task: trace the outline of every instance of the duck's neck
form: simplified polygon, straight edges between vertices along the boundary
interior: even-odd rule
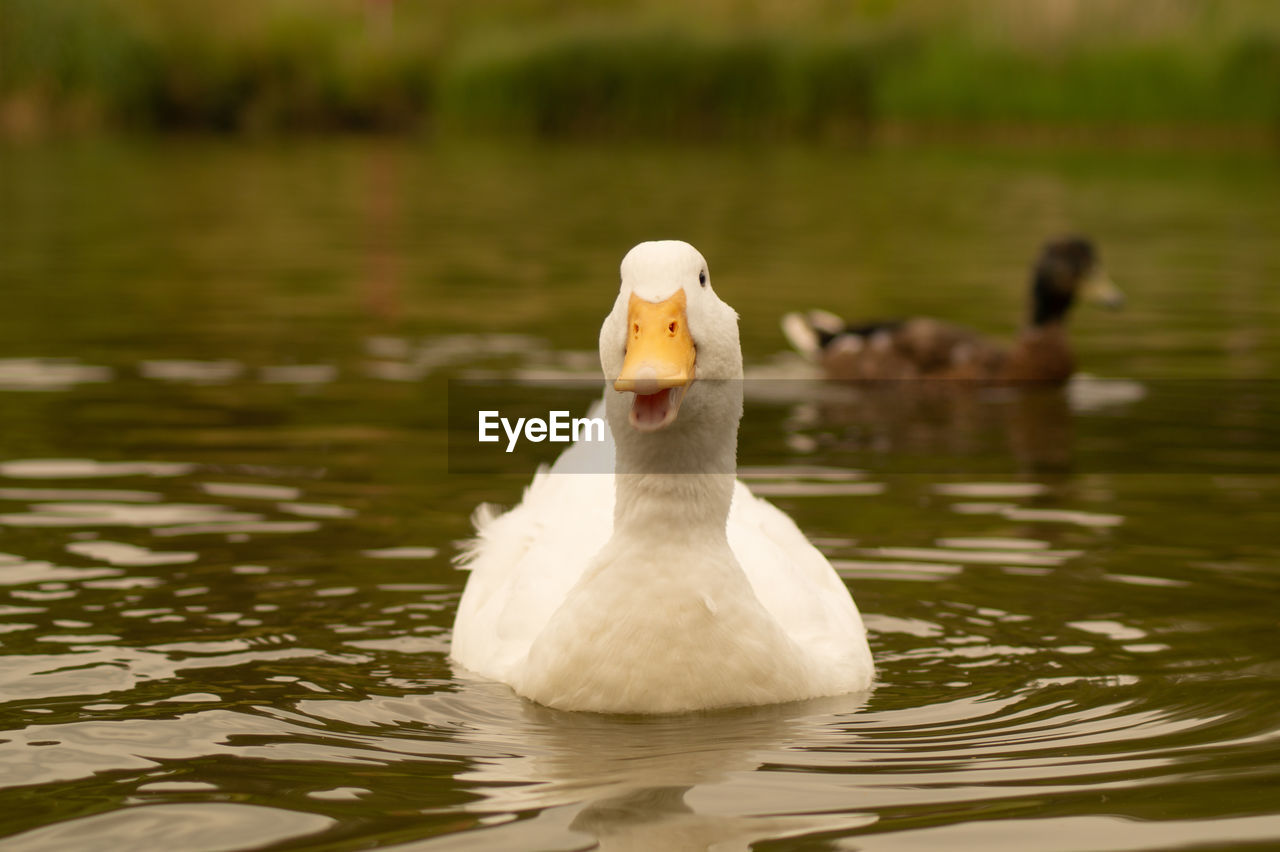
[[[639,535],[648,538],[658,537],[673,542],[694,538],[710,541],[724,538],[733,488],[734,477],[728,474],[633,474],[617,476],[614,524],[615,536]]]
[[[739,383],[725,383],[715,388],[703,387],[703,393],[727,396],[712,405],[699,405],[665,429],[652,433],[637,432],[626,420],[625,408],[609,419],[616,443],[614,536],[627,536],[638,532],[644,539],[697,537],[704,541],[724,538],[736,474],[736,450],[741,401]]]
[[[1032,278],[1029,322],[1030,328],[1045,328],[1065,325],[1067,315],[1073,303],[1073,293],[1068,289],[1062,288],[1056,284],[1052,271],[1047,269],[1037,268]]]
[[[618,449],[615,481],[617,494],[613,510],[613,535],[627,535],[632,532],[645,532],[647,538],[655,535],[672,537],[699,536],[706,540],[724,536],[735,476],[736,434],[727,444],[713,449],[713,453],[699,458],[695,453],[681,453],[685,458],[664,455],[658,458],[644,448]]]

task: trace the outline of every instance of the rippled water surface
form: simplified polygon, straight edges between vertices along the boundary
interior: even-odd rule
[[[0,831],[5,849],[735,849],[1160,849],[1280,845],[1280,407],[1273,383],[1280,361],[1280,171],[1273,156],[1251,153],[631,150],[626,148],[452,149],[360,142],[241,146],[168,140],[5,149],[0,217]],[[750,377],[740,455],[745,479],[791,514],[845,577],[867,618],[880,679],[871,694],[691,717],[618,719],[551,712],[454,670],[444,653],[464,575],[450,566],[476,503],[518,501],[531,461],[483,474],[448,451],[449,379],[501,378],[526,384],[592,375],[597,325],[612,303],[619,257],[640,238],[687,237],[709,256],[719,293],[739,310]],[[929,394],[821,387],[783,349],[778,314],[816,304],[858,317],[930,311],[1006,334],[1021,311],[1025,268],[1042,238],[1070,227],[1092,233],[1131,303],[1120,315],[1079,310],[1073,332],[1086,373],[1064,392]]]

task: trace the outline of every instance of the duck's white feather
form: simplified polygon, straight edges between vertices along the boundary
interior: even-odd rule
[[[574,444],[550,470],[538,471],[519,505],[505,513],[477,512],[477,535],[460,560],[471,571],[455,622],[452,657],[475,673],[510,684],[522,695],[561,709],[651,713],[777,702],[859,691],[871,685],[873,666],[861,618],[843,582],[790,518],[729,475],[653,475],[644,471],[647,448],[637,452],[616,392],[607,389],[605,403],[612,433],[626,436],[632,473],[610,474],[620,450],[612,441]],[[698,357],[714,365],[717,334],[735,351],[728,369],[742,374],[735,328],[714,327],[714,314],[703,316]],[[721,445],[673,426],[653,440],[675,442],[682,453],[702,445],[713,456]],[[690,397],[691,419],[715,417],[721,388]],[[735,403],[721,401],[731,470],[741,386]],[[607,320],[601,346],[607,374],[610,349]],[[720,520],[698,520],[706,508],[718,505]],[[619,487],[628,491],[622,514],[617,514]]]
[[[611,458],[611,443],[573,444],[551,469],[538,471],[519,504],[501,515],[486,504],[476,514],[476,537],[470,542],[459,563],[471,572],[458,614],[452,656],[475,673],[509,683],[537,636],[611,536],[615,494],[614,474],[557,472],[586,457]],[[760,602],[790,636],[833,666],[860,669],[868,681],[872,665],[869,652],[850,655],[850,649],[866,649],[865,629],[844,585],[823,555],[808,541],[789,516],[736,481],[727,526],[729,544]]]

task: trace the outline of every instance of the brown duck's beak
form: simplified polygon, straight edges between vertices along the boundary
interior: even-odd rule
[[[628,337],[623,366],[614,384],[615,391],[636,393],[629,419],[632,425],[640,431],[657,431],[674,421],[684,394],[694,378],[696,350],[687,326],[687,296],[682,288],[668,299],[657,303],[647,302],[632,294],[628,305]]]
[[[1125,303],[1125,296],[1103,269],[1097,269],[1088,275],[1082,283],[1080,290],[1081,295],[1088,301],[1114,310],[1123,307]]]

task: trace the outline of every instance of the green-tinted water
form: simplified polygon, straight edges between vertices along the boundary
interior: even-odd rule
[[[1280,710],[1277,370],[1280,360],[1280,165],[1265,155],[1062,152],[542,149],[450,149],[358,142],[244,147],[170,140],[6,149],[0,180],[0,833],[9,849],[107,848],[619,848],[1136,849],[1280,843]],[[794,517],[845,575],[868,621],[881,677],[871,695],[689,718],[615,720],[552,712],[519,700],[504,687],[458,677],[443,654],[463,576],[448,563],[478,501],[516,502],[525,477],[449,470],[445,413],[449,377],[589,375],[597,328],[613,299],[619,257],[641,238],[688,238],[710,259],[718,292],[739,310],[751,383],[740,452],[754,483]],[[912,399],[890,392],[829,393],[801,380],[776,328],[781,311],[818,304],[855,317],[934,312],[1001,334],[1020,316],[1025,268],[1042,238],[1069,227],[1092,233],[1131,304],[1121,315],[1079,310],[1073,336],[1088,377],[1063,393]]]

